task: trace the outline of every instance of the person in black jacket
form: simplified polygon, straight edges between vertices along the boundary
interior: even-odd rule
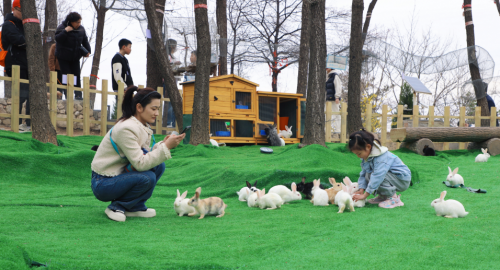
[[[487,99],[488,105],[491,114],[491,108],[494,107],[496,108],[495,102],[494,101],[490,95],[489,96],[487,92],[488,88],[488,84],[484,82],[483,83],[483,87],[485,87],[486,99]],[[498,119],[496,121],[496,125],[497,127],[500,126]],[[496,116],[496,111],[495,114]]]
[[[8,52],[5,58],[5,72],[7,76],[12,77],[12,65],[16,65],[20,66],[20,79],[29,79],[25,37],[24,33],[24,29],[22,21],[22,16],[20,0],[14,0],[12,8],[13,13],[7,14],[2,29],[1,37],[3,48],[7,50]],[[29,85],[21,82],[20,87],[20,99],[19,114],[22,110],[22,105],[26,100],[26,115],[30,115],[29,90]],[[30,119],[26,119],[26,124],[22,124],[22,120],[20,117],[19,122],[19,129],[22,131],[28,131],[31,129],[30,124]]]
[[[60,68],[63,75],[63,84],[67,84],[67,74],[74,74],[77,82],[68,82],[70,83],[74,83],[75,87],[81,88],[80,67],[80,59],[82,56],[87,57],[90,55],[91,49],[85,30],[81,25],[82,17],[76,12],[71,12],[66,17],[62,24],[57,27],[55,35],[56,43],[56,56],[59,62]],[[75,100],[82,100],[82,91],[75,91]],[[67,91],[63,90],[65,95]]]
[[[112,85],[113,91],[118,92],[118,80],[124,83],[126,88],[130,86],[134,85],[128,61],[125,55],[130,55],[131,51],[132,42],[127,39],[121,39],[119,42],[119,52],[115,54],[115,55],[112,59]]]
[[[332,102],[332,112],[339,112],[340,108],[340,101],[342,90],[342,84],[340,79],[338,75],[335,70],[330,68],[326,68],[326,102]],[[341,126],[341,119],[340,115],[332,115],[331,123],[334,133],[340,133]]]

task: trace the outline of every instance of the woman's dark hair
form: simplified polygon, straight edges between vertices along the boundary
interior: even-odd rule
[[[76,22],[82,19],[81,15],[79,13],[75,12],[70,12],[66,17],[64,21],[64,25],[68,26],[70,22]]]
[[[349,137],[349,142],[348,146],[350,151],[352,151],[357,150],[362,151],[366,149],[368,144],[372,146],[373,147],[375,140],[379,145],[381,144],[379,140],[375,138],[373,134],[367,131],[364,128],[359,131],[352,133]]]
[[[122,117],[118,121],[126,120],[135,115],[136,111],[136,106],[139,102],[142,106],[144,108],[150,103],[152,99],[160,99],[161,97],[160,93],[159,93],[152,88],[148,87],[140,89],[136,86],[129,86],[126,90],[122,104]],[[137,93],[134,95],[135,91]]]

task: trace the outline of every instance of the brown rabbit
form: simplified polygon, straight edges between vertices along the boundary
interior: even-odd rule
[[[332,185],[332,187],[328,189],[326,189],[327,193],[328,193],[329,201],[330,204],[335,204],[335,197],[338,192],[342,190],[342,188],[341,183],[337,183],[335,180],[335,178],[329,178],[329,181]]]
[[[224,211],[227,206],[222,200],[221,198],[216,197],[212,197],[200,200],[199,198],[201,193],[201,187],[198,187],[195,192],[195,196],[191,198],[187,204],[194,207],[200,215],[199,219],[203,219],[205,215],[212,215],[219,214],[215,217],[220,217],[224,216],[225,212]],[[192,216],[196,215],[196,213],[191,213],[187,216]]]

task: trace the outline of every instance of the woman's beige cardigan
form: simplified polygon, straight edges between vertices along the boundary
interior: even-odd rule
[[[117,123],[112,130],[112,138],[121,154],[119,156],[110,142],[110,132],[107,133],[100,144],[92,162],[91,167],[93,171],[101,175],[111,177],[116,176],[125,172],[125,167],[129,162],[138,171],[146,171],[162,163],[166,160],[171,158],[170,152],[163,141],[156,143],[152,151],[144,155],[141,147],[150,150],[151,137],[153,133],[149,126],[145,126],[133,116],[128,119]]]

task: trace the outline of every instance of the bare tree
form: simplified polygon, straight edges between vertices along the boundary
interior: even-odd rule
[[[158,68],[160,65],[159,61],[160,57],[157,55],[161,53],[158,51],[158,47],[150,45],[152,44],[148,42],[147,50],[146,54],[147,60],[146,66],[147,81],[146,86],[155,89],[159,86],[163,86],[163,82],[162,73]],[[155,11],[154,13],[158,20],[158,28],[161,33],[163,25],[163,21],[164,13]],[[154,10],[158,9],[163,10],[165,5],[166,0],[154,0]],[[164,96],[167,98],[171,98],[169,92],[164,89]],[[148,30],[149,28],[152,34],[153,30],[150,24],[149,14],[148,16]],[[178,122],[177,113],[176,115],[176,119]],[[170,65],[170,61],[166,62]],[[163,40],[163,34],[161,37]],[[146,3],[143,4],[146,5]],[[169,44],[166,45],[169,46]],[[176,88],[177,91],[177,85]]]
[[[210,37],[208,22],[207,0],[194,0],[195,8],[196,33],[197,41],[197,62],[194,99],[193,102],[193,107],[192,130],[190,140],[190,144],[196,145],[201,144],[209,144],[209,84],[210,74],[210,58],[211,54]]]
[[[326,52],[325,12],[325,0],[307,0],[310,7],[311,17],[316,19],[311,21],[310,28],[310,52],[309,71],[306,106],[306,119],[303,143],[307,145],[314,144],[319,144],[325,146],[325,134],[324,130],[325,126],[324,102],[325,98],[325,82]]]
[[[303,94],[303,97],[305,97],[307,92],[307,87],[308,83],[307,80],[308,76],[309,56],[309,47],[310,41],[309,36],[311,15],[309,9],[310,5],[305,1],[303,1],[302,8],[301,29],[300,48],[298,69],[297,82],[297,87],[296,94]]]
[[[298,33],[300,30],[296,18],[300,12],[301,0],[282,1],[278,0],[261,0],[255,2],[251,11],[245,15],[248,22],[256,32],[256,34],[251,41],[253,50],[253,62],[267,63],[272,73],[272,91],[277,93],[277,81],[279,73],[291,64],[297,62],[298,56],[299,40]]]
[[[30,74],[30,85],[29,89],[30,101],[30,114],[32,122],[32,138],[45,143],[48,142],[58,145],[57,140],[56,131],[50,120],[48,107],[47,106],[46,84],[43,60],[43,49],[40,43],[41,37],[41,31],[39,23],[33,21],[24,24],[25,35],[27,47],[28,73]],[[23,16],[23,20],[30,19],[34,21],[37,15],[35,0],[24,0],[21,7]]]
[[[231,31],[231,40],[228,39],[228,45],[231,44],[230,61],[230,74],[235,74],[235,67],[243,63],[248,50],[246,46],[240,46],[244,49],[239,49],[240,45],[245,43],[248,39],[248,32],[249,34],[248,24],[245,19],[244,15],[249,7],[251,7],[250,0],[229,0],[228,9],[228,20],[230,25]]]
[[[157,59],[159,64],[156,68],[164,79],[166,92],[170,98],[173,108],[177,124],[179,128],[183,126],[183,119],[182,98],[178,90],[177,86],[170,63],[165,46],[162,39],[161,24],[156,14],[155,0],[145,0],[144,5],[147,16],[149,28],[151,33],[151,36]]]
[[[347,119],[347,129],[349,134],[363,127],[361,118],[360,95],[361,97],[360,88],[360,83],[362,64],[362,49],[363,45],[362,30],[362,18],[364,7],[364,0],[353,0],[352,5],[351,30],[351,34],[349,52],[349,71],[348,94],[348,106],[347,108],[349,116]]]
[[[51,47],[55,42],[55,33],[57,26],[58,20],[58,15],[57,4],[56,0],[45,0],[45,20],[43,34],[42,36],[43,40],[43,55],[45,71],[45,78],[48,83],[49,79],[49,75],[50,71],[48,66],[49,52]]]
[[[216,5],[217,31],[220,37],[219,42],[220,57],[219,60],[219,75],[227,75],[227,0],[217,0]],[[206,22],[208,23],[208,18]],[[207,28],[208,30],[208,24]]]
[[[499,0],[495,0],[494,2],[496,5],[497,9],[499,13],[500,16],[500,1]]]
[[[467,7],[471,7],[471,0],[464,0],[464,15],[466,28],[467,42],[467,50],[469,58],[469,67],[471,76],[471,80],[476,82],[480,82],[481,78],[480,72],[476,56],[475,45],[474,27],[473,23],[472,14],[472,9]],[[486,96],[485,96],[477,99],[477,104],[481,107],[481,116],[489,116],[489,109],[487,101]],[[473,83],[476,94],[476,98],[478,98],[478,94],[480,94],[483,92],[479,88],[483,87],[482,83]],[[482,127],[489,126],[489,120],[485,119],[480,122]],[[479,125],[476,123],[477,127]]]
[[[3,0],[3,7],[2,12],[5,19],[6,15],[11,13],[12,11],[12,5],[11,0]],[[4,81],[4,94],[5,98],[11,98],[11,81]]]
[[[362,31],[363,35],[363,44],[365,43],[366,37],[371,19],[372,13],[375,6],[377,2],[377,0],[372,0],[370,4],[369,5]]]

